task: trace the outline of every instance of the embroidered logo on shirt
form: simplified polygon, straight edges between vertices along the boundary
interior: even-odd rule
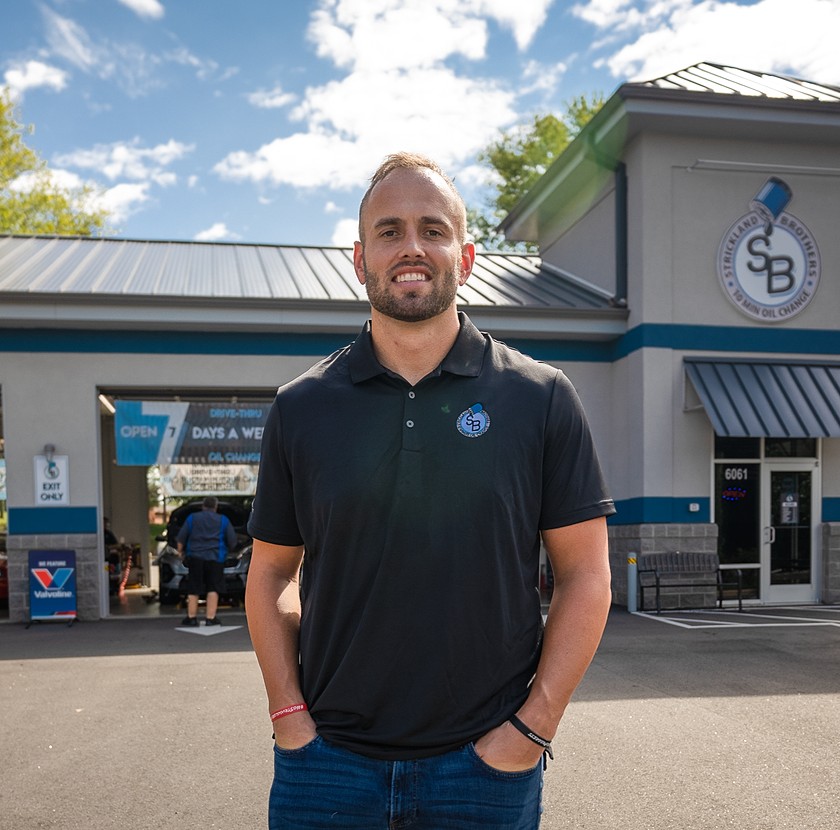
[[[459,415],[456,423],[458,431],[463,435],[469,438],[473,438],[478,437],[486,433],[490,425],[490,416],[484,409],[482,403],[476,403]]]

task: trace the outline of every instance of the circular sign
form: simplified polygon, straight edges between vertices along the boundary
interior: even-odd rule
[[[722,288],[731,302],[745,315],[763,322],[783,322],[802,312],[813,299],[820,280],[821,266],[819,250],[811,233],[801,221],[789,213],[782,212],[772,221],[755,210],[741,217],[726,232],[721,242],[718,254],[718,274]]]

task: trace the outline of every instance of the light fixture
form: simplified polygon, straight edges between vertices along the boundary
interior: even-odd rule
[[[98,399],[101,405],[111,414],[115,414],[115,408],[111,401],[103,394],[99,394]]]

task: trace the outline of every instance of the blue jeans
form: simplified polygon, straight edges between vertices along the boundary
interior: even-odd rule
[[[297,750],[284,750],[275,746],[275,774],[269,801],[269,830],[314,830],[319,827],[343,830],[537,830],[540,820],[543,773],[542,762],[529,771],[509,773],[497,770],[482,762],[471,744],[446,754],[413,761],[382,761],[361,756],[316,737],[312,742]]]

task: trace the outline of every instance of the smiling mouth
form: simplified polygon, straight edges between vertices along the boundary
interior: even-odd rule
[[[405,273],[402,273],[395,276],[393,281],[398,283],[417,282],[425,282],[429,280],[428,276],[419,272],[409,272]]]

